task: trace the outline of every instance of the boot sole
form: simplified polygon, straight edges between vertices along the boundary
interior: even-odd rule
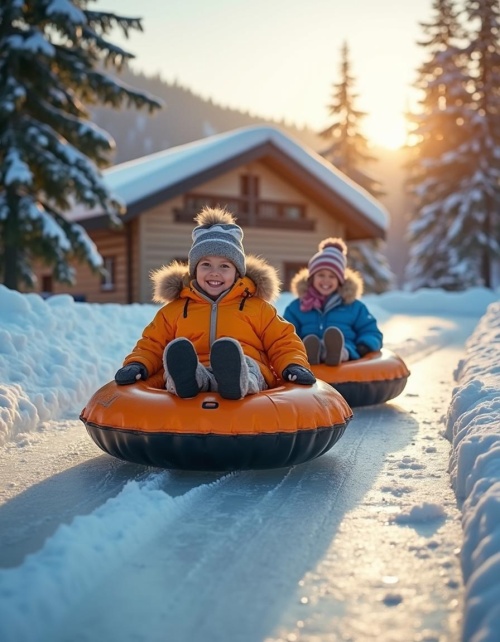
[[[305,347],[308,359],[310,365],[318,365],[320,362],[320,356],[321,344],[319,339],[315,336],[311,336],[305,338],[303,342]]]
[[[336,366],[341,363],[342,349],[344,346],[344,342],[343,337],[340,331],[334,332],[330,332],[326,331],[323,338],[325,344],[326,352],[325,364],[329,366]]]
[[[166,353],[166,362],[168,371],[174,382],[177,395],[182,398],[190,398],[196,396],[199,392],[199,387],[196,378],[196,371],[198,363],[198,356],[189,342],[178,342],[169,347]]]
[[[210,359],[212,371],[217,381],[219,395],[225,399],[238,400],[242,398],[240,383],[241,369],[242,364],[241,362],[242,356],[237,346],[231,342],[215,342],[212,347]]]

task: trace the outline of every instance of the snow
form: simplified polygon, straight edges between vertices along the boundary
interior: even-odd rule
[[[19,150],[13,148],[8,151],[5,161],[7,168],[5,176],[5,185],[10,186],[16,183],[19,183],[27,185],[31,185],[33,177],[28,165],[20,158]]]
[[[34,54],[40,54],[49,58],[53,57],[55,53],[55,49],[50,42],[48,42],[42,33],[37,31],[35,32],[31,32],[27,37],[19,35],[15,35],[9,36],[6,40],[8,47],[18,51],[22,50],[29,51]]]
[[[71,22],[74,25],[85,25],[87,21],[84,13],[70,2],[66,0],[51,0],[48,4],[46,11],[48,16],[55,16]]]
[[[282,132],[276,127],[255,125],[238,129],[206,138],[159,152],[106,169],[103,174],[107,188],[128,204],[144,198],[161,190],[165,190],[195,175],[267,143],[271,143],[324,185],[330,190],[336,193],[385,231],[388,227],[388,213],[378,201],[334,167],[317,153]],[[75,208],[71,215],[74,220],[80,220],[100,214],[100,212]]]
[[[172,545],[173,532],[210,516],[211,539],[224,541],[224,550],[211,549],[203,561],[215,575],[226,573],[231,547],[238,550],[243,534],[258,529],[264,514],[253,508],[258,499],[267,506],[265,515],[277,533],[269,541],[268,563],[248,578],[248,566],[240,566],[238,578],[248,587],[266,572],[279,590],[273,597],[256,589],[246,593],[262,607],[273,601],[283,607],[281,578],[273,576],[273,565],[283,558],[297,582],[297,605],[281,637],[240,636],[238,640],[302,640],[303,619],[296,614],[306,606],[314,609],[319,635],[303,639],[327,641],[341,639],[327,636],[325,599],[339,588],[321,587],[322,573],[335,557],[348,557],[353,565],[360,553],[348,548],[360,535],[369,547],[376,530],[372,515],[356,515],[356,490],[350,497],[350,509],[327,503],[338,495],[340,478],[320,474],[328,459],[326,455],[317,460],[319,468],[312,473],[313,491],[322,500],[314,502],[306,486],[301,489],[307,501],[291,492],[301,483],[301,466],[284,471],[277,486],[272,474],[257,479],[243,475],[248,484],[231,497],[233,474],[208,477],[208,483],[195,483],[184,493],[167,492],[173,476],[147,469],[124,484],[114,496],[57,526],[38,547],[17,564],[0,570],[0,639],[4,642],[44,642],[62,640],[61,627],[83,602],[94,597],[97,610],[108,587],[127,593],[142,574],[149,583],[156,567],[137,562],[136,551],[153,547],[147,538],[156,533],[166,557],[170,574],[183,573],[183,558],[192,559],[192,583],[187,575],[183,588],[196,601],[212,600],[215,621],[221,608],[210,586],[199,586],[193,541],[187,536],[185,552]],[[449,478],[462,518],[463,535],[449,544],[458,549],[465,588],[462,622],[464,642],[497,642],[500,628],[500,370],[500,304],[497,294],[484,289],[471,289],[460,294],[441,291],[393,292],[363,297],[385,331],[386,343],[405,359],[419,351],[421,355],[438,354],[436,362],[455,381],[447,407],[443,408],[445,430],[440,436],[433,426],[432,409],[427,409],[428,432],[405,451],[392,451],[378,477],[378,494],[404,500],[419,483],[425,489],[418,499],[406,499],[397,510],[388,504],[381,528],[402,527],[399,542],[393,553],[401,566],[406,555],[412,564],[421,564],[440,546],[437,533],[457,507],[439,495],[436,470],[426,479],[417,446],[429,459],[449,451]],[[30,450],[53,436],[65,444],[65,433],[72,434],[80,411],[95,390],[109,380],[153,316],[158,306],[75,303],[70,296],[60,295],[44,300],[36,294],[20,294],[0,286],[0,455],[5,467],[13,457],[19,467],[30,459]],[[302,574],[301,559],[308,551],[293,546],[288,536],[291,523],[281,524],[277,514],[284,502],[277,489],[288,489],[291,513],[301,514],[303,527],[314,525],[314,542],[325,547],[329,521],[346,512],[333,553],[325,553],[315,573]],[[400,411],[400,422],[412,422],[411,413],[406,414],[387,404],[376,412],[372,409],[354,410],[367,424],[345,461],[339,456],[338,467],[354,471],[353,484],[364,487],[369,465],[361,466],[356,457],[362,442],[384,437],[377,423]],[[377,587],[380,600],[395,616],[408,598],[395,573],[378,569],[384,551],[372,544],[373,565],[380,574]],[[81,624],[81,639],[188,640],[188,622],[176,622],[177,637],[159,637],[152,623],[149,637],[92,637],[94,623],[76,615],[73,625]],[[442,365],[437,348],[451,341],[458,326],[465,329],[467,340],[456,361]],[[0,477],[4,509],[21,501],[23,493]],[[132,560],[134,571],[129,584],[112,581],[113,574]],[[257,557],[260,540],[255,535],[245,542],[242,560]],[[363,634],[352,640],[382,639],[367,618]],[[423,582],[412,598],[430,602],[435,598]],[[281,313],[292,296],[284,292],[276,305]],[[446,590],[456,592],[459,582],[450,575]],[[428,534],[415,546],[411,533]],[[423,631],[420,640],[442,640]],[[422,581],[420,566],[414,568],[415,582]],[[413,403],[425,407],[427,392]],[[58,500],[65,496],[62,487],[55,486]],[[444,559],[441,574],[452,564]],[[359,612],[359,627],[367,616]],[[383,623],[389,641],[390,624]],[[450,600],[449,610],[460,608]],[[371,502],[369,487],[364,491]],[[294,537],[299,526],[293,523]]]

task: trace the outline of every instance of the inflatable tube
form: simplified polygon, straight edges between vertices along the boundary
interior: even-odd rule
[[[222,399],[217,393],[202,393],[191,399],[181,399],[164,390],[162,375],[158,374],[146,381],[127,386],[119,386],[112,380],[94,394],[80,415],[90,436],[101,449],[112,456],[135,463],[173,469],[226,471],[231,470],[280,468],[302,463],[319,456],[329,450],[343,434],[352,416],[352,411],[345,399],[331,386],[320,380],[312,386],[300,386],[288,384],[234,401]]]
[[[355,407],[380,404],[396,397],[402,392],[406,385],[410,372],[401,358],[389,350],[383,348],[381,351],[369,353],[361,359],[341,363],[339,366],[327,366],[323,364],[312,366],[312,370],[317,378],[327,382],[343,395],[350,406]]]

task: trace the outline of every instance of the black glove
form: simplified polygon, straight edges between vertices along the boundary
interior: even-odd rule
[[[134,383],[140,379],[144,380],[148,378],[148,371],[146,367],[142,364],[137,362],[132,362],[127,365],[121,368],[116,372],[115,376],[115,380],[118,385],[126,385]]]
[[[371,351],[369,347],[364,344],[359,344],[355,346],[361,358],[362,357],[364,356]]]
[[[289,364],[283,371],[282,376],[285,381],[289,381],[297,384],[304,385],[311,385],[315,383],[316,379],[312,372],[308,369],[299,365],[295,364]]]

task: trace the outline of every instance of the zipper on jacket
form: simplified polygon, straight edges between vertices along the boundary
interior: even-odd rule
[[[324,322],[325,317],[325,313],[321,311],[318,310],[319,316],[320,314],[319,329],[322,337],[323,334]]]
[[[209,344],[210,349],[215,340],[216,334],[216,329],[218,309],[218,304],[213,302],[211,306],[210,325]]]

